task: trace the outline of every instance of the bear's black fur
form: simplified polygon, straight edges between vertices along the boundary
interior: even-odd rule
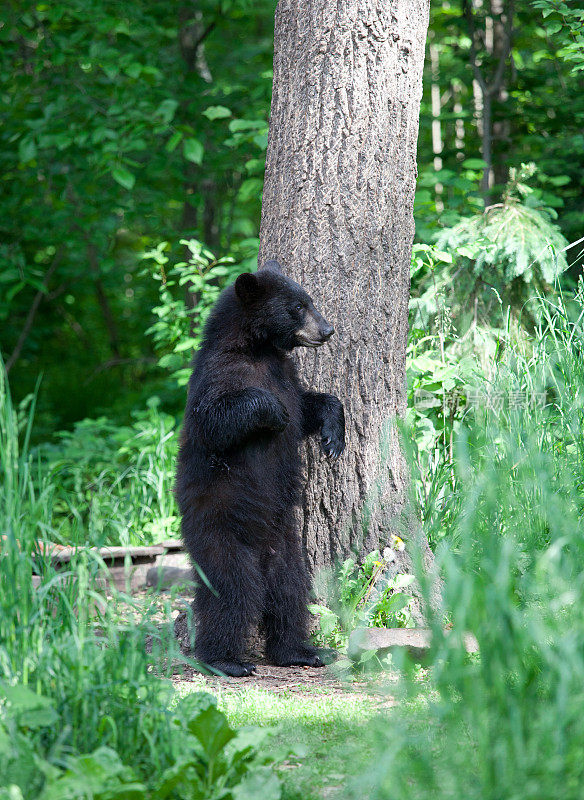
[[[193,560],[213,588],[200,581],[195,594],[195,655],[202,661],[234,677],[249,674],[255,666],[241,660],[248,633],[258,621],[266,634],[266,655],[275,665],[322,665],[315,649],[307,645],[309,582],[296,529],[294,509],[301,499],[300,439],[320,431],[322,449],[330,458],[338,458],[344,448],[344,415],[342,403],[332,395],[303,391],[290,352],[297,346],[317,347],[335,332],[315,308],[310,297],[298,284],[283,275],[274,261],[266,270],[243,274],[221,294],[205,326],[203,342],[194,359],[179,450],[176,487],[184,541]]]

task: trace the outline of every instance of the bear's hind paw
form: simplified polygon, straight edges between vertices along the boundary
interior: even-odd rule
[[[255,664],[247,662],[220,660],[207,663],[206,665],[230,677],[245,677],[250,675],[255,672],[256,668]]]
[[[298,666],[319,667],[323,667],[324,663],[318,655],[316,654],[305,652],[291,652],[273,659],[273,664],[276,666],[285,667]]]

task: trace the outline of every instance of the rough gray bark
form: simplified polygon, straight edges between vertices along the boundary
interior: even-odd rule
[[[331,467],[315,442],[308,443],[302,536],[309,566],[313,571],[354,550],[368,551],[387,543],[403,505],[407,472],[390,419],[405,414],[405,370],[411,245],[414,231],[412,211],[416,176],[416,145],[429,0],[280,0],[276,14],[273,94],[262,215],[259,265],[273,257],[311,293],[317,305],[338,331],[326,348],[300,354],[301,374],[309,387],[337,394],[345,404],[347,423],[347,452]],[[410,560],[407,551],[397,561]]]

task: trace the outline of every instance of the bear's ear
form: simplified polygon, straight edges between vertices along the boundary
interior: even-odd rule
[[[235,289],[236,295],[243,304],[247,304],[252,302],[260,297],[262,293],[262,289],[255,273],[243,273],[235,280]]]
[[[282,274],[282,268],[278,261],[274,259],[271,259],[263,263],[262,269],[268,269]]]

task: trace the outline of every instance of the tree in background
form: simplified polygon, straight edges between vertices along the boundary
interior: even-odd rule
[[[348,430],[346,455],[331,469],[312,446],[308,446],[303,539],[312,568],[327,565],[353,548],[371,550],[387,543],[392,522],[403,507],[406,472],[391,420],[405,413],[405,363],[419,107],[429,4],[424,0],[404,0],[391,4],[349,0],[340,5],[323,0],[307,5],[295,0],[280,0],[276,15],[273,95],[262,212],[259,264],[272,257],[280,260],[288,274],[305,286],[337,329],[328,356],[303,354],[303,374],[312,376],[311,387],[337,393],[345,402]]]
[[[420,175],[415,206],[417,239],[426,243],[440,230],[502,198],[511,167],[519,168],[522,163],[535,162],[539,170],[535,185],[545,204],[559,211],[562,230],[569,242],[580,238],[583,223],[581,154],[584,143],[584,102],[582,62],[584,58],[583,14],[578,0],[558,1],[496,0],[480,3],[469,0],[446,0],[432,4],[421,114],[419,153]]]

